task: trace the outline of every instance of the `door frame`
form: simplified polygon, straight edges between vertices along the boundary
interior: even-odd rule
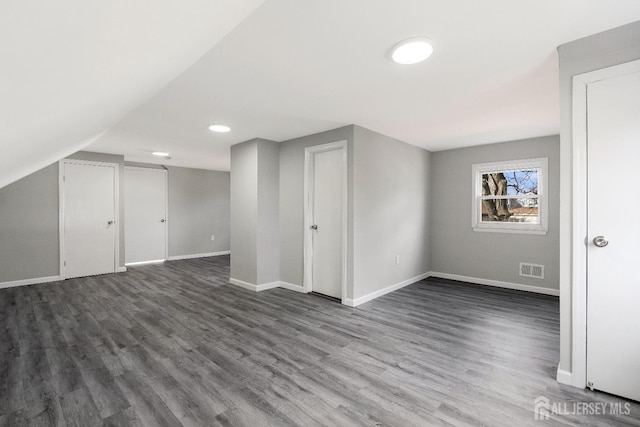
[[[588,174],[587,97],[588,85],[598,81],[634,73],[640,71],[640,59],[574,76],[572,90],[572,159],[573,165],[572,172],[572,199],[571,203],[573,215],[571,246],[572,244],[571,280],[572,296],[571,300],[572,336],[572,385],[584,389],[587,385],[587,293],[588,289],[587,280],[587,248],[588,242],[587,201],[588,191],[587,184]]]
[[[119,271],[120,255],[119,256],[120,234],[119,201],[119,164],[115,163],[72,159],[64,159],[59,161],[59,256],[59,271],[61,280],[66,279],[65,250],[65,165],[70,164],[75,164],[102,167],[114,167],[114,224],[116,225],[114,241],[114,273]]]
[[[164,217],[165,221],[164,225],[165,231],[164,258],[165,262],[168,258],[168,233],[169,235],[168,226],[169,219],[168,200],[168,170],[164,169],[133,166],[125,166],[124,170],[136,170],[144,172],[156,172],[163,173],[164,176],[165,194]],[[126,264],[124,265],[140,264],[133,262],[135,263]],[[125,240],[126,238],[126,228],[125,230]],[[125,181],[125,188],[126,186],[126,179]],[[155,262],[153,261],[146,261],[149,262]],[[125,207],[126,210],[126,204]]]
[[[316,154],[337,150],[342,150],[342,232],[341,240],[342,258],[341,286],[342,290],[341,304],[345,304],[346,299],[347,269],[347,253],[348,219],[347,213],[348,209],[348,144],[346,140],[343,140],[335,142],[307,147],[305,149],[304,184],[304,244],[303,255],[304,259],[303,270],[303,289],[306,294],[313,290],[312,275],[313,247],[313,236],[311,228],[311,222],[313,213],[314,179],[314,162]]]

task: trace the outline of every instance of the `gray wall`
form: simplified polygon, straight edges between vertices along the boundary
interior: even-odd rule
[[[560,262],[561,266],[560,277],[560,337],[561,335],[559,369],[570,372],[572,371],[571,361],[572,319],[571,307],[572,303],[571,282],[572,278],[571,265],[572,256],[571,249],[573,238],[571,234],[572,222],[572,213],[571,209],[572,191],[571,183],[573,170],[572,165],[572,76],[639,59],[640,59],[640,21],[562,45],[558,48],[560,68],[560,102],[561,124],[561,162],[562,166],[561,181],[561,219]]]
[[[304,174],[305,152],[306,147],[345,140],[348,142],[348,191],[349,195],[348,212],[348,224],[349,232],[347,237],[348,243],[347,266],[347,298],[353,298],[353,203],[351,194],[353,190],[353,148],[354,126],[349,126],[283,142],[280,145],[280,174],[279,178],[280,196],[280,280],[294,285],[303,286],[304,204]]]
[[[5,282],[55,276],[59,275],[59,209],[58,162],[0,189],[0,283]],[[225,251],[229,251],[229,173],[185,168],[169,167],[169,256],[176,256]],[[125,253],[124,218],[124,156],[79,151],[68,158],[115,163],[119,164],[120,194],[120,266],[124,266]],[[209,240],[212,233],[216,236],[214,241]],[[142,167],[155,165],[135,164]]]
[[[257,284],[257,220],[258,206],[257,191],[258,167],[257,160],[258,156],[257,141],[254,140],[231,146],[230,201],[230,208],[231,218],[230,225],[231,239],[230,243],[231,253],[231,278],[253,284]]]
[[[422,149],[357,126],[354,133],[353,178],[354,299],[429,272],[430,266],[429,238],[430,172],[430,153]],[[400,255],[400,263],[396,264],[396,255]]]
[[[230,196],[230,174],[226,172],[168,166],[168,208],[169,256],[182,256],[227,251],[230,247],[230,214],[229,210]],[[215,235],[215,239],[211,242],[211,235]]]
[[[59,275],[59,193],[58,162],[9,185],[0,190],[0,282],[32,279]],[[119,200],[120,266],[124,266],[124,156],[86,152],[79,152],[67,157],[73,159],[115,163],[119,165]]]
[[[261,140],[257,144],[258,154],[258,182],[257,205],[258,209],[257,226],[257,279],[256,284],[264,284],[279,281],[280,267],[279,238],[279,144],[273,141]]]
[[[347,298],[356,299],[429,271],[429,152],[363,128],[353,125],[280,143],[280,281],[303,286],[304,165],[306,147],[344,140],[348,142],[348,173]],[[395,264],[396,254],[401,256],[400,265]]]
[[[59,275],[59,221],[58,164],[56,163],[0,189],[0,283],[19,280],[55,276]]]
[[[559,213],[559,136],[549,136],[518,141],[436,152],[432,154],[432,208],[431,271],[506,282],[557,289],[559,280]],[[548,156],[549,228],[547,235],[533,235],[485,232],[474,232],[471,227],[472,191],[472,165],[476,163],[524,159]],[[519,277],[519,261],[545,265],[545,280]]]
[[[280,260],[279,247],[278,207],[279,193],[279,148],[278,143],[262,139],[255,139],[231,146],[231,278],[255,285],[259,285],[278,281]]]

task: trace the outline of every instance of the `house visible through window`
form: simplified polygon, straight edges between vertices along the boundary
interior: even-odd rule
[[[474,192],[472,228],[477,231],[489,231],[540,234],[545,234],[547,230],[547,193],[546,188],[547,158],[538,158],[525,160],[479,164],[473,165]]]

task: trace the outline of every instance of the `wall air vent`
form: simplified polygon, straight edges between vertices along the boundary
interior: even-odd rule
[[[535,278],[540,279],[544,279],[544,265],[540,265],[527,263],[522,263],[521,261],[520,266],[520,276]]]

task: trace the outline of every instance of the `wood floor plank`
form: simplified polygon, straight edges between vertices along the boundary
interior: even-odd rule
[[[73,279],[52,283],[0,290],[0,426],[70,425],[87,426],[418,426],[541,426],[533,416],[534,399],[544,395],[553,402],[600,402],[629,405],[630,413],[618,415],[553,415],[547,425],[640,426],[640,404],[605,394],[563,386],[554,380],[559,354],[559,307],[555,297],[429,278],[353,309],[319,297],[278,289],[256,294],[228,284],[229,256],[223,256],[132,267],[124,273]]]

